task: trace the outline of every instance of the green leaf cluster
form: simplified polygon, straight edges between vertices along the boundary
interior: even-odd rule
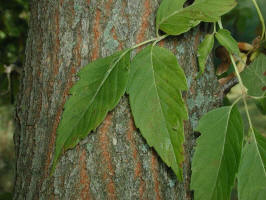
[[[200,120],[197,130],[202,134],[198,140],[196,151],[193,158],[192,167],[192,174],[191,189],[195,190],[194,195],[195,199],[205,200],[212,199],[230,199],[231,190],[233,186],[239,165],[241,154],[243,139],[243,124],[238,110],[236,106],[228,106],[220,108],[211,111],[203,117]]]
[[[212,110],[200,119],[197,130],[202,134],[198,140],[196,150],[193,158],[192,167],[191,189],[194,190],[194,196],[196,200],[221,199],[230,199],[232,189],[235,183],[237,177],[238,196],[240,200],[254,199],[259,200],[265,199],[266,193],[266,136],[258,132],[252,125],[249,114],[248,114],[250,129],[248,136],[244,137],[242,120],[237,108],[236,101],[232,106],[228,106]],[[265,77],[266,67],[266,55],[260,54],[240,75],[244,85],[248,90],[246,95],[250,95],[261,100],[265,100],[265,91],[266,81]],[[233,52],[234,42],[230,38],[229,34],[225,33],[219,40],[226,48],[231,53],[237,53],[237,48]],[[246,96],[242,96],[244,104]]]
[[[85,66],[79,73],[79,79],[70,91],[70,96],[64,107],[64,112],[57,131],[56,144],[52,171],[63,152],[73,147],[82,139],[97,128],[107,115],[118,103],[121,97],[127,92],[136,127],[138,128],[150,147],[154,148],[165,164],[171,168],[179,179],[183,179],[182,165],[184,160],[184,121],[188,119],[188,112],[181,93],[187,89],[187,83],[185,75],[176,58],[171,52],[164,48],[155,45],[169,35],[178,35],[183,33],[202,22],[219,22],[220,30],[216,32],[215,26],[213,33],[206,35],[198,50],[198,58],[201,75],[204,71],[207,58],[213,47],[215,38],[226,48],[232,59],[232,54],[239,56],[240,52],[237,43],[228,31],[221,27],[220,17],[230,11],[236,4],[236,0],[195,0],[192,5],[184,7],[185,0],[164,0],[160,6],[156,18],[157,38],[152,39],[125,50],[104,58],[99,59]],[[237,176],[240,199],[251,199],[246,197],[254,196],[261,200],[265,193],[265,161],[266,143],[265,138],[251,126],[250,137],[244,138],[243,123],[235,101],[233,105],[216,109],[206,114],[199,122],[197,130],[202,134],[197,143],[197,147],[193,158],[191,187],[194,191],[196,200],[219,199],[223,200],[229,198]],[[265,85],[265,55],[260,55],[246,72],[242,73],[243,81],[248,90],[248,94],[264,96],[266,92],[262,92]],[[133,49],[150,42],[154,43],[141,50],[131,61],[130,54]],[[254,177],[248,163],[252,163],[256,170]],[[159,37],[159,30],[165,31],[166,35]],[[245,174],[249,174],[250,178],[246,179]],[[255,183],[256,179],[260,180]]]
[[[107,115],[107,112],[112,110],[118,103],[122,95],[124,95],[126,88],[129,95],[130,104],[136,125],[140,130],[149,145],[155,149],[166,164],[171,167],[180,180],[182,180],[183,144],[184,140],[183,121],[188,118],[186,107],[183,101],[181,91],[186,90],[187,86],[185,75],[181,67],[179,66],[175,56],[170,51],[154,45],[148,46],[137,54],[131,63],[130,71],[129,72],[130,60],[130,49],[116,53],[108,57],[96,60],[83,68],[79,73],[79,79],[69,92],[71,94],[64,107],[64,112],[57,131],[56,146],[53,167],[53,171],[60,156],[66,150],[72,148],[82,139],[97,128]]]
[[[222,19],[224,26],[232,32],[235,38],[239,41],[251,41],[258,36],[258,32],[261,28],[260,26],[260,22],[256,9],[253,4],[252,0],[239,0],[237,6],[232,10],[228,13],[222,16]],[[259,6],[264,17],[265,19],[266,17],[266,6],[264,6],[265,2],[265,0],[256,0]]]
[[[182,180],[183,144],[184,140],[183,120],[188,119],[187,110],[182,98],[181,92],[187,89],[185,76],[174,55],[165,49],[156,46],[155,44],[159,41],[159,38],[154,40],[154,44],[144,49],[133,59],[129,77],[128,92],[133,115],[136,125],[150,146],[154,147],[157,152],[165,163],[172,168],[176,175]],[[129,57],[125,58],[128,53],[134,47],[130,49],[99,60],[88,65],[79,73],[80,79],[71,90],[71,95],[66,103],[64,112],[57,133],[56,145],[53,168],[53,170],[61,154],[68,149],[73,147],[83,138],[97,127],[102,122],[108,111],[112,110],[124,93],[128,79]],[[185,8],[183,7],[186,0],[164,0],[158,10],[156,19],[157,33],[161,30],[166,32],[169,35],[177,35],[185,32],[198,24],[202,21],[210,22],[214,22],[218,20],[220,16],[232,9],[237,3],[233,0],[225,0],[221,1],[207,0],[196,0],[194,4]],[[202,57],[210,51],[206,51]]]
[[[208,56],[212,50],[214,45],[214,35],[215,37],[221,45],[225,47],[229,53],[233,54],[238,56],[240,53],[237,42],[231,35],[230,31],[229,31],[225,29],[221,29],[217,32],[215,32],[211,34],[207,34],[204,39],[201,43],[198,48],[198,60],[200,72],[199,76],[200,75],[204,72]]]

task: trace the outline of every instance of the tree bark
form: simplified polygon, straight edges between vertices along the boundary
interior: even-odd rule
[[[83,140],[73,149],[66,152],[58,164],[54,175],[50,176],[51,166],[55,144],[56,132],[70,88],[77,79],[76,73],[81,67],[98,58],[107,56],[118,50],[124,49],[138,43],[155,36],[155,21],[156,11],[161,1],[149,0],[31,0],[31,16],[26,51],[26,58],[20,93],[17,104],[16,117],[17,126],[14,137],[17,160],[14,199],[65,199],[69,200],[88,199],[193,199],[193,194],[189,189],[191,170],[191,160],[196,137],[193,131],[200,117],[209,110],[220,105],[222,95],[215,77],[211,59],[208,60],[206,73],[196,80],[198,69],[196,51],[204,33],[198,27],[183,36],[171,37],[160,44],[170,49],[177,57],[187,76],[189,91],[184,94],[189,111],[190,120],[185,123],[185,143],[184,182],[179,182],[172,171],[162,162],[153,149],[148,146],[134,125],[129,106],[127,96],[124,96],[117,107],[109,113],[98,129]]]

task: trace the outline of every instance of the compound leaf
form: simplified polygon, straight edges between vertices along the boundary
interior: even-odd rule
[[[197,129],[202,135],[198,139],[196,150],[192,162],[192,172],[191,187],[194,191],[195,200],[219,200],[230,199],[231,190],[234,184],[235,178],[238,168],[240,160],[243,140],[243,126],[240,114],[236,106],[228,106],[216,109],[209,112],[200,119]]]
[[[207,58],[211,51],[213,47],[214,43],[214,35],[212,34],[207,34],[204,39],[202,43],[199,45],[198,52],[198,59],[200,71],[200,75],[201,74],[204,72],[207,59]]]
[[[242,155],[239,169],[238,178],[238,195],[240,200],[248,200],[253,199],[260,200],[264,200],[266,196],[266,138],[259,133],[255,129],[254,132],[255,136],[249,141],[245,144]]]
[[[252,96],[264,96],[266,93],[266,57],[265,55],[261,53],[241,74],[242,79],[245,86],[248,90],[248,94]]]
[[[183,120],[189,119],[188,118],[187,110],[182,98],[181,90],[187,90],[187,85],[185,75],[181,67],[178,65],[176,57],[170,52],[163,48],[155,46],[148,46],[139,53],[136,56],[133,60],[131,66],[130,79],[128,89],[130,104],[135,122],[136,128],[137,126],[149,145],[154,148],[165,163],[170,166],[180,180],[182,180],[182,163],[184,159],[183,152],[184,133],[183,126]]]
[[[229,31],[225,29],[220,29],[215,35],[215,36],[220,44],[226,48],[228,52],[234,54],[239,55],[240,52],[238,47],[238,43],[236,41],[231,35],[230,31]]]
[[[95,130],[104,119],[108,111],[112,110],[117,104],[125,91],[128,79],[128,70],[130,59],[129,53],[122,51],[105,58],[99,59],[85,66],[79,73],[80,78],[75,85],[71,88],[70,93],[71,94],[64,107],[64,111],[59,126],[57,130],[56,145],[53,167],[53,169],[62,152],[74,147],[80,140],[84,138],[93,130]]]
[[[156,20],[156,24],[157,30],[159,29],[165,32],[170,35],[178,35],[186,32],[197,25],[202,21],[207,22],[213,22],[218,21],[221,16],[229,11],[236,6],[236,0],[218,0],[220,1],[214,0],[197,0],[191,5],[187,7],[183,8],[184,0],[164,0],[161,4],[158,10]]]

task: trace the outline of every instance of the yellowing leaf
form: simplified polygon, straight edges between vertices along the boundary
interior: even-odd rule
[[[64,111],[57,131],[56,140],[56,145],[53,169],[61,154],[61,153],[68,149],[73,148],[80,140],[84,138],[93,130],[95,130],[104,119],[108,111],[112,110],[117,104],[122,95],[124,94],[128,78],[129,57],[129,53],[122,51],[108,57],[96,60],[96,61],[89,64],[82,69],[79,73],[80,78],[72,88],[70,92],[71,95],[64,106]]]
[[[148,46],[135,56],[132,62],[128,90],[130,100],[130,104],[136,126],[146,140],[150,147],[154,147],[157,152],[162,159],[175,173],[180,180],[182,180],[182,163],[184,159],[183,150],[184,135],[183,126],[183,120],[188,119],[186,107],[182,99],[181,90],[187,90],[187,85],[185,75],[182,69],[178,64],[175,56],[166,49],[154,46]]]

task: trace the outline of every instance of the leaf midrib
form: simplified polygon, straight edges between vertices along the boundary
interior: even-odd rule
[[[217,175],[216,173],[215,183],[212,189],[212,197],[213,199],[214,191],[214,190],[217,184],[218,177],[220,173],[221,164],[224,154],[224,149],[227,136],[228,125],[231,114],[231,113],[233,106],[231,106],[229,111],[227,112],[229,113],[228,116],[226,124],[225,135],[223,143],[222,153],[219,166],[218,171]]]
[[[193,6],[203,3],[204,3],[208,0],[203,1],[205,2],[198,2],[194,3],[190,6],[183,8],[183,7],[177,10],[176,11],[169,15],[164,18],[162,18],[161,22],[158,23],[158,28],[159,28],[161,24],[162,24],[171,17],[174,16],[174,15],[186,10],[191,9],[191,7],[195,7]],[[202,20],[198,20],[196,21],[200,21]],[[195,18],[194,20],[196,20]]]
[[[152,68],[153,78],[153,83],[156,90],[156,95],[158,99],[160,106],[160,111],[163,117],[164,123],[164,124],[168,124],[166,122],[166,120],[164,116],[164,112],[163,114],[161,102],[159,97],[158,92],[157,86],[155,82],[155,76],[153,62],[153,49],[154,45],[151,46],[150,60]],[[172,141],[170,136],[169,131],[167,127],[167,125],[165,125],[165,127],[167,131],[168,135],[170,139],[171,145],[172,150],[174,154],[174,156],[176,163],[178,163],[177,156],[176,158],[175,152],[174,150]]]
[[[92,103],[95,99],[102,87],[105,82],[109,76],[110,74],[118,63],[128,51],[126,51],[120,55],[116,61],[112,64],[110,69],[108,69],[104,77],[103,81],[101,81],[101,83],[97,89],[94,96],[93,96],[91,100],[88,104],[88,106],[86,110],[84,110],[84,112],[80,115],[79,121],[78,119],[74,126],[73,125],[70,132],[72,133],[73,130],[81,120],[80,119],[82,119],[90,106],[91,106]],[[65,141],[66,141],[69,139],[67,138]],[[115,60],[114,58],[113,62]]]
[[[259,156],[259,159],[262,165],[262,167],[264,171],[264,175],[266,178],[266,173],[264,165],[263,160],[260,153],[258,146],[258,144],[255,134],[254,129],[252,129],[252,133],[253,135],[256,148],[257,151]]]

